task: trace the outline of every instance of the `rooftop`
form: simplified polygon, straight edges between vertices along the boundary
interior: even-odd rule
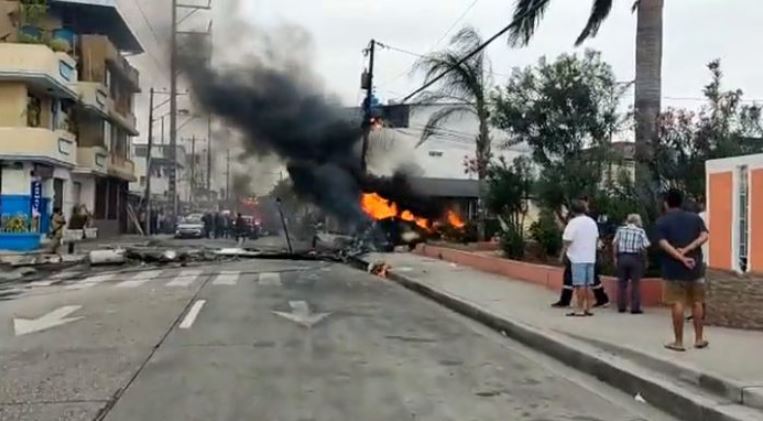
[[[65,25],[78,33],[98,34],[106,35],[119,50],[135,54],[144,52],[143,48],[138,40],[119,11],[115,0],[48,0],[51,10],[59,12]]]

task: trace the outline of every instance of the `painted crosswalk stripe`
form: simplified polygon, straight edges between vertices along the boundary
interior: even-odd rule
[[[202,272],[201,270],[182,270],[177,276],[167,283],[167,286],[172,287],[186,287],[191,285]]]
[[[213,281],[213,285],[236,285],[239,277],[240,273],[239,271],[221,271],[216,277]]]
[[[92,276],[74,284],[66,286],[65,289],[75,290],[86,289],[107,281],[113,278],[115,274],[113,273],[107,273],[109,274],[104,274]]]
[[[143,271],[139,272],[133,276],[129,279],[119,283],[120,284],[115,285],[120,288],[132,288],[140,286],[150,281],[160,275],[162,271],[160,270],[151,270],[147,271]]]
[[[281,286],[281,278],[280,273],[274,272],[267,272],[259,274],[259,281],[260,285],[273,286]]]
[[[200,312],[206,301],[207,300],[197,300],[192,306],[179,326],[182,329],[187,329],[191,327]]]

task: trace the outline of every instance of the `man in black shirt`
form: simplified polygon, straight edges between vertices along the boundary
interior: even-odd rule
[[[708,240],[708,231],[702,219],[696,214],[682,209],[683,196],[680,191],[672,189],[665,196],[666,213],[657,220],[657,242],[665,254],[662,259],[661,270],[665,285],[665,301],[672,306],[672,316],[675,338],[675,342],[666,345],[666,348],[677,351],[684,351],[683,338],[684,307],[691,306],[695,333],[695,347],[699,349],[708,347],[708,341],[704,339],[703,330],[705,286],[703,256],[701,246]]]

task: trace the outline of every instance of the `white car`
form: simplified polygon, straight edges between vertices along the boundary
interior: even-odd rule
[[[180,220],[176,227],[175,236],[177,238],[202,238],[204,235],[204,224],[200,215],[190,215],[180,219]]]

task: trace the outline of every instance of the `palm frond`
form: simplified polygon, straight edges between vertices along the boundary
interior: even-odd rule
[[[417,147],[424,143],[428,139],[437,133],[439,128],[449,120],[449,119],[459,115],[470,114],[476,115],[476,111],[473,106],[467,105],[451,105],[440,109],[433,113],[429,118],[424,128],[420,139],[416,146]]]
[[[515,46],[524,46],[528,44],[544,14],[551,0],[517,0],[513,14],[512,27],[509,31],[508,40],[510,45]]]
[[[602,23],[608,16],[612,8],[613,0],[594,0],[588,22],[575,42],[576,47],[582,43],[587,39],[596,35]]]

